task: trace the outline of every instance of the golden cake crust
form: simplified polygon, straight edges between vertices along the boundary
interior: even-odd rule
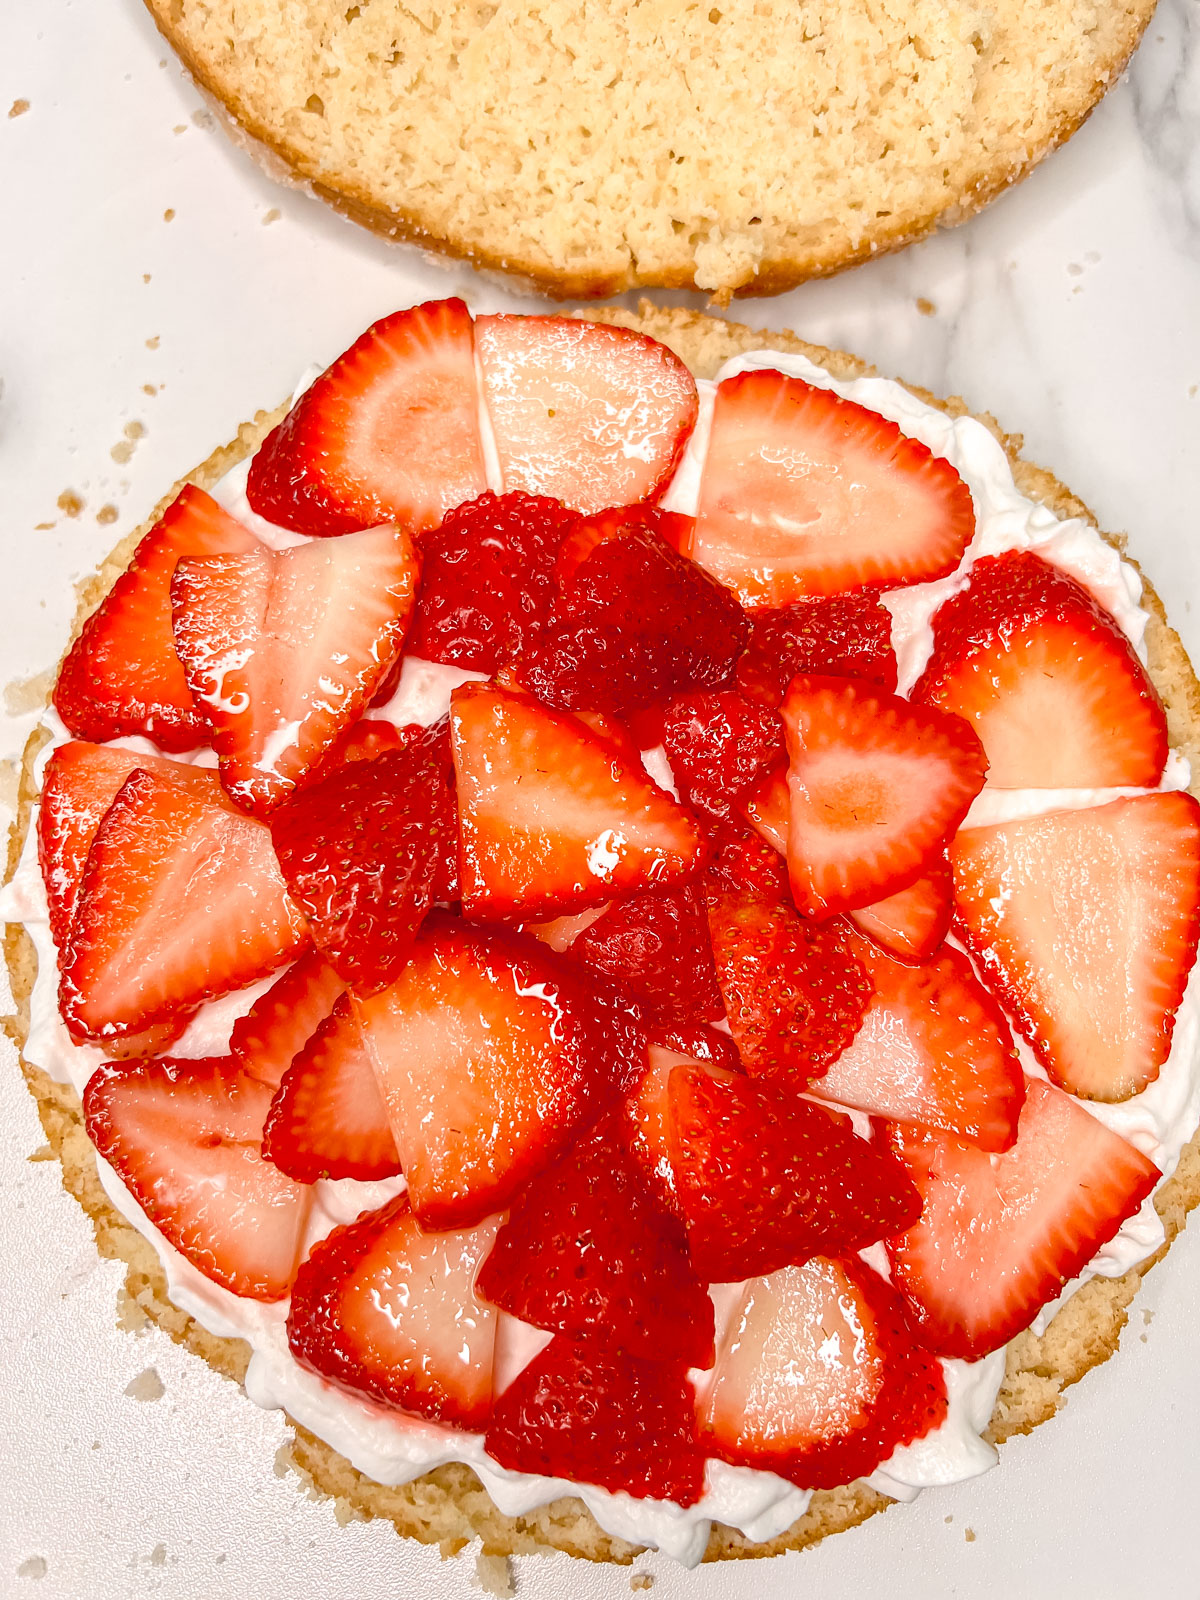
[[[587,1559],[629,1563],[640,1548],[603,1532],[578,1499],[566,1498],[518,1518],[500,1514],[469,1467],[447,1464],[402,1487],[384,1487],[366,1478],[330,1446],[295,1424],[288,1460],[309,1487],[336,1498],[339,1512],[390,1519],[400,1534],[455,1551],[477,1537],[488,1554],[505,1555],[557,1549]],[[113,1209],[100,1184],[74,1091],[23,1061],[22,1068],[50,1144],[62,1164],[64,1185],[91,1218],[100,1253],[125,1262],[127,1301],[220,1372],[240,1383],[250,1355],[245,1342],[214,1337],[168,1301],[164,1274],[152,1247]],[[1066,1302],[1041,1338],[1028,1331],[1013,1342],[988,1435],[997,1444],[1054,1416],[1066,1388],[1114,1352],[1141,1277],[1166,1251],[1157,1255],[1118,1280],[1093,1279]],[[844,379],[873,374],[874,370],[853,356],[812,346],[788,333],[773,335],[691,312],[644,306],[638,315],[615,309],[592,316],[639,329],[671,346],[698,376],[709,377],[729,357],[757,347],[799,352]],[[893,1502],[860,1482],[845,1488],[815,1493],[809,1511],[776,1540],[756,1544],[732,1528],[714,1526],[705,1560],[766,1556],[811,1545],[827,1535],[852,1527]],[[1143,602],[1150,613],[1147,641],[1150,671],[1167,709],[1171,741],[1200,772],[1200,684],[1153,588],[1147,583]],[[1051,475],[1021,459],[1019,436],[1007,435],[987,415],[978,418],[1005,447],[1019,488],[1063,517],[1080,517],[1097,526],[1089,510]],[[1200,1138],[1198,1133],[1184,1150],[1176,1172],[1155,1197],[1170,1242],[1200,1199]],[[19,924],[6,929],[5,948],[17,1012],[3,1024],[19,1050],[26,1039],[36,960],[31,942]],[[259,415],[185,480],[209,488],[256,445],[287,408]],[[138,541],[179,491],[178,484],[144,524],[117,547],[82,591],[76,630],[122,571]],[[36,796],[31,776],[32,762],[45,736],[35,733],[27,746],[17,818],[9,840],[8,876],[16,867]],[[955,416],[968,414],[960,399],[941,400],[916,388],[919,398]],[[1103,537],[1126,554],[1123,537],[1105,533]]]
[[[555,297],[600,298],[641,286],[700,288],[716,295],[776,293],[904,245],[979,211],[1073,133],[1122,72],[1153,11],[1154,0],[854,0],[451,0],[441,5],[374,0],[145,0],[158,26],[231,127],[275,176],[299,185],[376,232],[532,280]]]

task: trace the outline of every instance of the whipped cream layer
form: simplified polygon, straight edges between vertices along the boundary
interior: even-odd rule
[[[281,1408],[377,1482],[398,1485],[451,1460],[472,1466],[502,1513],[520,1516],[562,1496],[578,1496],[607,1533],[656,1548],[691,1566],[703,1557],[712,1520],[733,1526],[755,1541],[783,1533],[806,1509],[812,1494],[771,1473],[708,1461],[704,1497],[686,1509],[580,1484],[506,1471],[483,1452],[482,1439],[346,1393],[299,1366],[286,1347],[287,1301],[269,1305],[237,1297],[204,1277],[163,1238],[106,1162],[97,1163],[113,1206],[153,1245],[163,1264],[171,1300],[212,1333],[246,1340],[252,1351],[245,1390],[258,1405]],[[1113,616],[1144,660],[1146,621],[1138,575],[1085,521],[1063,520],[1018,492],[1005,451],[989,431],[971,417],[951,418],[892,381],[870,378],[841,383],[800,355],[761,351],[742,356],[722,367],[717,381],[736,372],[773,367],[875,410],[953,464],[971,490],[977,517],[976,535],[956,572],[936,582],[885,592],[903,694],[917,681],[932,648],[932,617],[938,606],[963,587],[976,557],[1028,548],[1077,577]],[[943,1361],[949,1402],[946,1421],[924,1438],[897,1450],[866,1481],[893,1498],[911,1500],[923,1488],[963,1481],[993,1466],[997,1453],[983,1438],[1006,1367],[1003,1348],[979,1362]],[[1169,1176],[1200,1121],[1200,981],[1193,972],[1177,1017],[1171,1052],[1155,1084],[1121,1105],[1080,1104],[1142,1150]],[[17,872],[0,895],[0,919],[24,923],[39,958],[25,1059],[80,1091],[104,1057],[98,1049],[73,1044],[58,1014],[56,964],[32,821]],[[392,700],[369,714],[395,722],[430,724],[446,713],[452,688],[483,675],[409,657]],[[986,790],[976,799],[966,825],[1101,804],[1135,790]],[[1098,1253],[1063,1299],[1089,1277],[1119,1277],[1159,1249],[1165,1234],[1151,1198]],[[233,1023],[279,975],[202,1008],[171,1052],[189,1058],[225,1054]],[[316,1183],[308,1244],[400,1191],[402,1178],[381,1184]],[[663,502],[666,508],[694,515],[717,382],[700,381],[700,420]],[[244,495],[249,462],[242,461],[211,490],[217,500],[275,549],[303,540],[253,514]],[[499,1381],[509,1381],[549,1337],[501,1314],[497,1343]],[[1160,788],[1186,788],[1191,778],[1186,760],[1172,751]],[[643,753],[654,781],[670,787],[670,770],[662,749]],[[719,1326],[732,1311],[738,1286],[714,1286]],[[38,764],[69,735],[52,711],[44,721],[51,739]],[[494,450],[484,449],[490,487],[501,489]],[[1045,1076],[1022,1040],[1017,1042],[1026,1073]],[[886,1254],[875,1245],[862,1256],[887,1276]],[[212,766],[213,753],[205,748],[179,759]],[[144,739],[115,741],[128,748],[157,754]],[[1034,1326],[1041,1332],[1059,1302],[1043,1308]]]

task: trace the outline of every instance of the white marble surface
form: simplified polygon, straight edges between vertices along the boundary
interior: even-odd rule
[[[373,317],[417,296],[461,291],[487,309],[531,301],[362,235],[304,196],[279,190],[218,133],[135,0],[8,0],[0,30],[0,163],[5,199],[0,246],[0,530],[4,583],[0,684],[33,678],[56,659],[74,604],[71,585],[189,468],[258,407],[275,403],[310,358],[333,355]],[[1132,70],[1069,146],[980,219],[904,254],[773,301],[745,301],[733,314],[858,351],[882,368],[994,412],[1111,527],[1127,531],[1193,653],[1200,651],[1200,542],[1193,537],[1200,492],[1200,10],[1196,0],[1163,0]],[[471,1558],[449,1564],[375,1526],[337,1527],[328,1504],[311,1504],[270,1470],[284,1427],[155,1331],[133,1337],[114,1328],[115,1268],[97,1261],[83,1217],[61,1191],[53,1163],[29,1163],[42,1138],[5,1048],[0,1078],[0,1595],[55,1600],[286,1594],[296,1600],[387,1600],[420,1592],[431,1600],[473,1594]],[[1200,1230],[1192,1230],[1150,1279],[1114,1362],[1089,1376],[1055,1424],[1007,1447],[996,1473],[892,1512],[802,1558],[685,1574],[652,1557],[642,1561],[663,1597],[931,1597],[1125,1597],[1194,1591],[1194,1510],[1200,1477],[1194,1446],[1200,1412]],[[627,1595],[627,1574],[553,1559],[517,1562],[518,1593],[533,1600]],[[32,720],[10,687],[3,754],[15,751]],[[150,1366],[162,1379],[162,1398],[139,1402],[125,1387]],[[65,490],[85,502],[74,518],[55,504]]]

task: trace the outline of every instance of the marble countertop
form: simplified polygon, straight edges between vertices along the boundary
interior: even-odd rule
[[[0,64],[0,164],[7,194],[0,262],[0,530],[5,588],[0,664],[6,711],[0,799],[11,802],[18,752],[75,608],[73,586],[172,484],[258,408],[276,403],[310,359],[333,356],[373,318],[415,298],[460,292],[482,309],[533,309],[531,298],[363,234],[301,194],[279,189],[224,138],[135,0],[45,0],[6,8]],[[1125,531],[1194,657],[1200,653],[1200,223],[1200,3],[1163,0],[1131,69],[1072,142],[980,218],[901,254],[776,299],[738,303],[731,315],[860,353],[882,370],[989,411],[1092,507],[1105,528]],[[390,1600],[419,1592],[431,1600],[476,1594],[473,1554],[442,1564],[436,1551],[399,1543],[386,1525],[338,1526],[330,1503],[311,1503],[271,1470],[286,1428],[156,1331],[129,1334],[114,1327],[117,1268],[98,1261],[84,1216],[64,1194],[5,1044],[0,1086],[0,1595],[46,1600],[287,1594],[291,1600]],[[666,1600],[796,1596],[849,1597],[1124,1597],[1189,1590],[1200,1467],[1193,1443],[1200,1411],[1200,1228],[1192,1228],[1139,1295],[1117,1359],[1088,1376],[1055,1423],[1005,1447],[1000,1467],[980,1480],[931,1493],[805,1555],[686,1574],[653,1555],[636,1563]],[[530,1557],[514,1564],[522,1600],[612,1600],[629,1592],[629,1572]]]

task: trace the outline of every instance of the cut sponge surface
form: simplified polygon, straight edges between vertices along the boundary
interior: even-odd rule
[[[223,105],[239,129],[297,181],[374,230],[526,277],[561,297],[608,296],[640,285],[771,294],[897,247],[976,212],[1073,132],[1120,73],[1153,11],[1153,0],[906,0],[885,7],[805,0],[460,0],[437,6],[339,0],[145,0],[156,21],[201,85]]]

